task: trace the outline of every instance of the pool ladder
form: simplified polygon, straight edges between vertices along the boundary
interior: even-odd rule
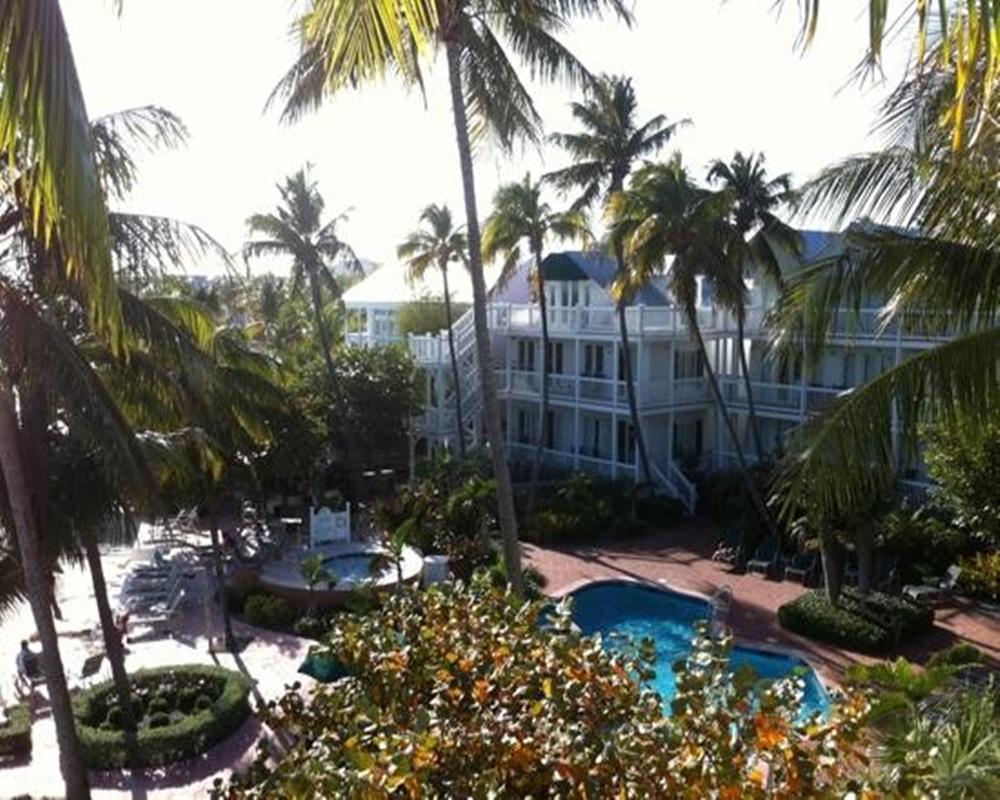
[[[725,634],[728,628],[728,618],[732,604],[732,588],[727,584],[719,588],[711,595],[710,602],[709,631],[714,638],[719,638]]]

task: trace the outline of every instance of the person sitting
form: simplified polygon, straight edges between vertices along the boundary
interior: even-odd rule
[[[115,616],[114,622],[114,626],[120,641],[124,646],[128,641],[128,629],[131,611],[127,610]]]
[[[35,686],[45,681],[39,662],[38,656],[30,648],[27,640],[22,640],[16,659],[17,673],[16,681],[20,692],[30,694]]]

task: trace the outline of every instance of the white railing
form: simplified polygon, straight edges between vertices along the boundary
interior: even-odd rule
[[[675,497],[683,503],[688,512],[693,514],[697,507],[697,489],[672,460],[666,463],[666,475],[655,462],[650,464],[651,472],[658,483]]]
[[[576,306],[572,307],[551,307],[546,310],[549,333],[585,333],[609,335],[619,335],[618,313],[614,307]],[[626,308],[626,322],[629,333],[640,336],[650,334],[688,336],[687,317],[678,307],[651,307],[639,305]],[[488,325],[495,330],[541,330],[541,308],[535,304],[492,304],[488,310]],[[698,309],[699,326],[706,332],[735,331],[735,321],[729,313],[713,307]],[[747,330],[760,325],[763,315],[760,309],[750,309],[747,318]]]

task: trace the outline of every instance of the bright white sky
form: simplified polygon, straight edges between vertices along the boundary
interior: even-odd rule
[[[235,252],[245,239],[245,219],[250,213],[270,210],[277,201],[276,182],[310,161],[330,211],[354,209],[340,232],[362,256],[381,262],[395,259],[395,246],[416,223],[420,208],[431,202],[448,202],[459,219],[464,216],[445,72],[441,66],[429,73],[427,108],[419,95],[390,84],[348,92],[330,101],[323,110],[290,127],[262,109],[271,89],[295,58],[296,46],[288,34],[297,0],[127,0],[120,18],[97,0],[64,0],[63,5],[91,117],[136,105],[159,104],[180,115],[191,131],[188,147],[144,159],[142,180],[129,205],[130,210],[167,215],[198,223]],[[784,14],[776,17],[771,0],[636,0],[636,24],[632,30],[608,21],[579,24],[567,42],[591,70],[631,74],[637,89],[642,119],[660,112],[673,119],[690,117],[694,123],[674,140],[696,174],[714,157],[730,157],[735,149],[765,151],[771,173],[788,171],[802,181],[826,164],[873,145],[867,136],[886,85],[865,89],[845,84],[865,45],[866,27],[862,0],[824,2],[818,40],[805,56],[793,49],[799,22],[795,0],[786,0]],[[481,217],[487,214],[497,183],[563,165],[562,154],[549,148],[506,155],[492,150],[478,153],[477,176]],[[539,87],[535,98],[549,131],[573,130],[566,105],[575,95],[565,86]],[[901,42],[892,53],[889,82],[898,78],[907,47]],[[211,264],[191,265],[189,272],[213,271]]]

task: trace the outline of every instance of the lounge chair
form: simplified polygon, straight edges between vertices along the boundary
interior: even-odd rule
[[[784,577],[789,580],[796,580],[804,586],[809,584],[817,573],[819,562],[818,554],[814,551],[808,552],[799,552],[787,563],[784,569]]]
[[[748,574],[759,573],[765,576],[769,576],[779,560],[779,544],[775,537],[770,537],[763,542],[757,549],[753,558],[747,561],[746,568]]]
[[[951,565],[943,578],[932,578],[924,585],[908,585],[903,587],[903,595],[917,602],[933,602],[939,600],[945,595],[952,593],[956,587],[962,569],[956,565]]]
[[[87,657],[81,666],[80,672],[76,679],[78,686],[84,688],[99,675],[105,655],[104,651]]]
[[[132,640],[157,637],[173,633],[174,623],[186,597],[186,591],[182,588],[177,591],[166,604],[153,607],[130,618],[129,624],[132,631],[129,636]]]
[[[744,558],[743,530],[736,528],[729,528],[724,531],[711,560],[729,564],[739,568]]]

